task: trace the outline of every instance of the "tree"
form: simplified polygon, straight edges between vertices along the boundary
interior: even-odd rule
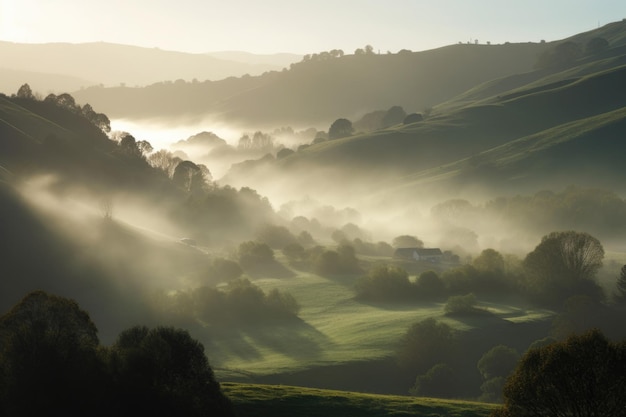
[[[445,289],[445,285],[444,284],[437,273],[436,271],[430,270],[421,273],[417,279],[415,284],[417,288],[418,294],[425,297],[437,297],[444,293]]]
[[[404,110],[401,106],[393,106],[389,108],[383,117],[382,122],[382,127],[385,128],[396,125],[402,123],[406,116],[406,112]]]
[[[504,257],[500,253],[493,249],[489,248],[482,251],[480,255],[473,260],[472,265],[479,271],[484,273],[488,273],[496,275],[503,275],[505,266]]]
[[[413,291],[406,271],[399,267],[392,265],[377,265],[371,269],[366,276],[359,279],[355,285],[358,298],[366,300],[379,300],[388,301],[401,300],[411,296]]]
[[[256,235],[256,240],[267,244],[274,249],[281,249],[287,245],[292,244],[297,242],[297,238],[285,227],[276,225],[268,224],[260,228]]]
[[[411,394],[418,396],[434,397],[447,398],[454,397],[458,392],[459,379],[450,366],[446,364],[437,364],[430,369],[424,374],[417,377],[413,386],[410,390]]]
[[[399,364],[415,374],[422,374],[435,365],[439,363],[447,363],[453,358],[457,348],[457,342],[456,335],[451,327],[447,323],[438,322],[433,318],[428,318],[412,325],[402,339],[397,356]]]
[[[540,244],[524,258],[523,264],[528,273],[528,280],[532,290],[542,299],[549,302],[562,301],[573,295],[584,294],[598,298],[602,297],[601,289],[594,280],[597,272],[602,265],[604,250],[600,242],[592,236],[584,232],[567,231],[563,232],[553,232],[543,237]]]
[[[105,376],[101,370],[97,349],[99,344],[97,329],[86,311],[81,310],[75,301],[36,290],[29,294],[0,319],[0,416],[45,415],[54,410],[55,414],[68,416],[91,414],[104,395]]]
[[[294,261],[299,260],[304,258],[305,254],[305,250],[303,246],[298,243],[290,243],[283,247],[282,252],[290,261]]]
[[[413,113],[409,114],[404,118],[402,122],[404,125],[411,124],[423,121],[424,118],[422,114],[418,113]]]
[[[470,314],[482,311],[476,307],[477,300],[474,294],[471,293],[466,295],[451,296],[446,303],[444,310],[447,315],[455,315]]]
[[[198,416],[209,415],[230,416],[234,415],[231,404],[222,392],[205,355],[203,345],[191,337],[187,331],[170,327],[159,327],[151,330],[144,326],[136,326],[121,333],[112,348],[113,363],[115,367],[115,371],[122,384],[119,401],[126,407],[127,415],[145,415],[162,416],[175,415]]]
[[[282,159],[295,153],[296,152],[291,149],[287,148],[283,148],[277,152],[277,159]]]
[[[341,118],[334,121],[331,125],[328,132],[328,136],[330,140],[337,139],[345,137],[352,135],[354,130],[352,124],[350,120],[343,118]]]
[[[242,269],[237,262],[227,259],[218,257],[212,260],[209,272],[209,278],[222,281],[228,281],[239,278],[243,273]]]
[[[401,235],[396,237],[392,241],[392,246],[395,248],[423,248],[424,246],[423,242],[415,236],[407,235]]]
[[[126,156],[130,158],[141,158],[142,154],[138,146],[135,138],[130,134],[124,134],[121,138],[118,146],[119,146],[122,155]]]
[[[562,342],[527,351],[512,375],[508,378],[504,388],[505,405],[493,415],[510,417],[545,416],[626,416],[626,342],[614,343],[608,341],[600,331],[594,330],[582,335],[575,335]]]
[[[175,168],[182,160],[178,157],[174,156],[171,152],[162,149],[152,153],[148,156],[147,160],[149,164],[153,167],[161,170],[167,175],[171,177],[173,175]]]
[[[553,48],[546,51],[540,55],[536,64],[536,68],[556,68],[570,64],[582,55],[582,51],[580,45],[572,41],[567,41],[557,45]]]
[[[520,358],[519,353],[513,348],[503,345],[497,345],[485,353],[477,363],[477,368],[485,380],[488,380],[497,377],[507,377],[515,368]]]
[[[201,193],[206,185],[205,176],[204,176],[201,168],[193,162],[187,160],[179,163],[174,170],[172,181],[178,186],[184,190],[192,193],[193,194]]]
[[[36,99],[28,83],[24,84],[18,89],[17,93],[17,97],[19,98],[32,100]]]
[[[617,280],[616,287],[617,285],[617,292],[615,296],[618,302],[622,303],[626,303],[626,265],[624,265],[621,269],[620,274]]]
[[[274,260],[274,252],[268,244],[259,242],[251,241],[240,243],[238,250],[238,258],[241,265],[245,268],[252,267],[256,265],[275,261]]]
[[[599,37],[594,37],[588,41],[585,47],[585,53],[592,55],[600,53],[606,50],[609,46],[609,42],[605,38]]]

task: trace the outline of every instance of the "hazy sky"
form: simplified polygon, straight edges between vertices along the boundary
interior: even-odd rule
[[[259,53],[291,52],[304,54],[342,48],[348,54],[358,48],[370,43],[375,50],[395,52],[404,48],[416,51],[477,39],[482,43],[489,41],[493,43],[556,40],[626,17],[626,0],[332,0],[27,0],[0,0],[0,40],[31,43],[60,42],[75,43],[101,41],[200,53],[225,50],[243,50]]]

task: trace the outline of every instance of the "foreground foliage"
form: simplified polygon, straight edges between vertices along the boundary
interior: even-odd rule
[[[138,326],[122,332],[117,341],[111,348],[100,346],[96,328],[86,312],[80,309],[77,302],[38,291],[29,294],[9,312],[0,318],[0,416],[62,415],[69,416],[89,415],[98,416],[134,416],[138,415],[167,416],[173,415],[190,416],[213,415],[232,416],[231,404],[223,394],[205,355],[203,346],[183,330],[161,327],[154,329]]]
[[[575,335],[562,342],[530,350],[525,354],[514,373],[509,377],[504,388],[505,405],[493,414],[498,417],[537,416],[626,416],[626,343],[613,343],[607,340],[601,332],[594,330],[580,336]]]

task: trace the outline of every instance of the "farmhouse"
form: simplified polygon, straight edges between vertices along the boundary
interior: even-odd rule
[[[438,248],[397,248],[394,253],[394,258],[411,260],[418,261],[440,262],[442,257],[442,251]]]

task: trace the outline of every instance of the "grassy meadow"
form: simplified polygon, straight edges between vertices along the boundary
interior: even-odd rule
[[[294,270],[295,276],[290,278],[257,278],[252,281],[266,292],[274,288],[291,293],[302,306],[297,320],[234,328],[206,329],[205,345],[207,354],[219,380],[224,381],[254,381],[257,377],[306,371],[313,368],[335,366],[384,360],[393,356],[399,342],[411,324],[433,316],[449,324],[458,330],[463,331],[500,324],[504,321],[519,323],[546,319],[553,313],[539,309],[529,309],[505,302],[489,302],[482,300],[479,305],[492,313],[484,317],[460,320],[444,315],[444,302],[400,303],[366,303],[355,300],[353,287],[356,276],[348,276],[327,278],[311,273]],[[432,264],[424,264],[425,269]]]
[[[271,415],[275,417],[290,416],[308,417],[321,416],[329,417],[340,416],[355,416],[366,417],[389,416],[404,417],[402,416],[423,417],[431,416],[468,417],[488,416],[497,406],[493,404],[452,400],[357,393],[287,386],[224,383],[221,388],[233,403],[238,416],[244,417],[263,416]]]

